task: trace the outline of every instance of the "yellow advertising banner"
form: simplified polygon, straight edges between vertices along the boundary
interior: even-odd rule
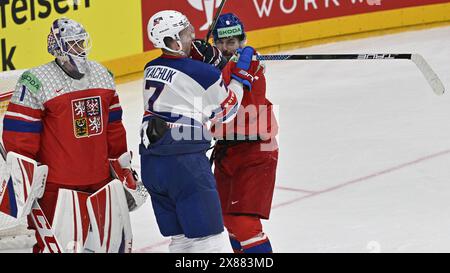
[[[65,17],[73,19],[81,23],[89,33],[93,44],[90,59],[103,62],[141,53],[143,49],[141,15],[141,0],[135,0],[12,0],[0,0],[0,71],[29,68],[48,62],[53,58],[47,51],[47,38],[52,23],[55,19]]]

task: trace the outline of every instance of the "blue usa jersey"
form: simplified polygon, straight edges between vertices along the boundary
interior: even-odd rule
[[[232,81],[228,86],[224,82],[220,71],[212,66],[189,58],[164,55],[147,64],[144,73],[144,84],[143,93],[145,110],[142,129],[146,128],[149,120],[155,117],[160,118],[167,122],[173,133],[154,144],[147,143],[143,132],[143,144],[150,153],[163,154],[173,154],[174,150],[184,153],[201,149],[209,148],[211,138],[205,129],[206,125],[209,121],[215,123],[219,122],[226,123],[230,121],[235,117],[243,95],[242,85],[236,81]]]

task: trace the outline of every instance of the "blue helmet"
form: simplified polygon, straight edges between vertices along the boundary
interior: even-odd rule
[[[225,38],[236,36],[242,41],[245,40],[246,36],[244,29],[244,25],[237,16],[232,13],[226,13],[228,14],[223,14],[219,16],[217,23],[213,31],[213,35],[214,41]]]

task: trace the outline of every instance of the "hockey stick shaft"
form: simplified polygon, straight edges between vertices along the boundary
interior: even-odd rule
[[[263,61],[269,61],[290,60],[359,60],[382,59],[411,59],[413,54],[304,54],[298,55],[261,55],[257,56],[257,59]]]
[[[222,12],[222,11],[227,0],[222,0],[222,1],[217,11],[216,12],[215,16],[211,25],[208,30],[208,32],[206,36],[205,41],[208,42],[211,35],[214,29],[215,28],[219,17]]]
[[[419,69],[433,90],[437,95],[441,95],[445,93],[445,88],[438,76],[433,70],[423,57],[419,54],[300,54],[302,55],[296,54],[298,55],[260,55],[256,56],[256,59],[262,61],[272,61],[295,60],[306,60],[310,61],[315,60],[396,60],[400,59],[413,61]]]

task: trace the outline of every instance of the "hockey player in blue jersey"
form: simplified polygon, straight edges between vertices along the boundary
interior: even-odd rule
[[[145,111],[141,131],[141,142],[140,146],[142,179],[150,194],[154,212],[162,236],[171,236],[170,252],[232,252],[227,233],[224,229],[221,207],[214,177],[206,153],[212,141],[207,127],[207,123],[228,122],[234,118],[243,96],[243,88],[250,88],[254,78],[255,71],[241,68],[252,59],[254,50],[242,51],[236,67],[232,72],[232,80],[227,86],[223,81],[221,71],[215,67],[190,58],[191,44],[195,36],[194,30],[186,16],[177,11],[165,10],[157,13],[151,17],[148,23],[148,37],[155,47],[162,49],[163,54],[146,65],[144,75],[144,103]]]

